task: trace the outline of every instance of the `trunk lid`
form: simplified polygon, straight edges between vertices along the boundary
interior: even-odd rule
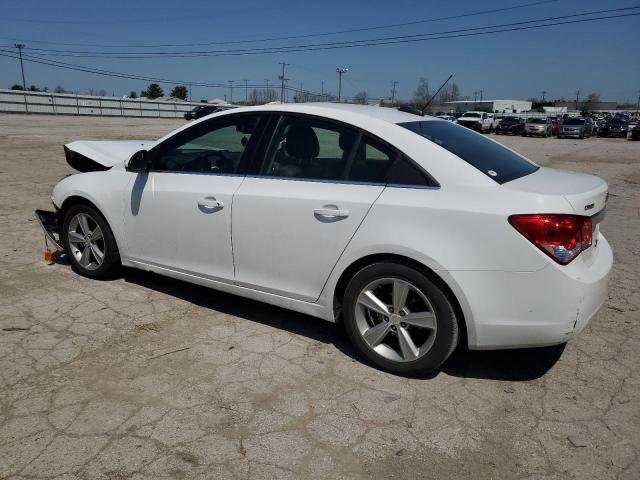
[[[108,170],[115,165],[121,165],[135,153],[141,150],[147,150],[155,144],[155,141],[131,140],[124,141],[75,141],[64,146],[66,159],[70,166],[77,170],[84,172],[104,170]]]
[[[605,181],[596,176],[587,174],[541,167],[536,172],[503,184],[504,188],[546,195],[557,195],[562,196],[570,203],[576,215],[592,216],[604,209],[607,200],[608,186]],[[560,212],[539,212],[543,213],[562,213]]]

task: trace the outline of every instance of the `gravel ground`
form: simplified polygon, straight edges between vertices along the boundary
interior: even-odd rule
[[[498,352],[458,352],[433,379],[410,380],[379,372],[358,361],[338,326],[237,297],[140,272],[127,271],[122,278],[102,283],[79,277],[63,265],[49,266],[42,261],[43,239],[32,212],[36,208],[49,208],[51,189],[58,179],[71,171],[63,159],[62,143],[78,139],[157,138],[183,121],[0,115],[0,478],[120,479],[207,478],[331,478],[350,479],[431,478],[640,479],[640,326],[637,321],[640,304],[640,143],[616,139],[566,140],[491,136],[542,164],[593,173],[607,179],[611,194],[603,230],[614,248],[615,260],[609,299],[588,329],[564,348]]]

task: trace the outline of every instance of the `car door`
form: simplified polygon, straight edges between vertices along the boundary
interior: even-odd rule
[[[335,264],[372,205],[384,189],[384,177],[397,152],[351,127],[316,117],[293,115],[284,115],[280,119],[263,156],[263,160],[245,180],[236,193],[233,214],[233,243],[237,284],[305,301],[315,301]]]
[[[148,173],[139,173],[132,179],[125,199],[124,220],[129,255],[132,261],[173,269],[185,273],[201,275],[216,280],[233,280],[234,272],[231,238],[231,211],[233,196],[242,183],[259,127],[260,117],[253,115],[227,115],[197,124],[175,135],[148,152],[153,166]]]

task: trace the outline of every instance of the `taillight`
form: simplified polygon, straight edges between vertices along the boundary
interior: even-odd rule
[[[582,251],[590,247],[592,240],[592,221],[590,217],[565,214],[522,214],[520,215],[511,215],[508,219],[509,223],[525,237],[541,250],[557,262],[563,265],[567,265]]]

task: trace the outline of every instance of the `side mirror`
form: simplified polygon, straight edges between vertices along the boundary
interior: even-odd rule
[[[151,169],[152,163],[147,151],[145,150],[140,150],[133,154],[126,164],[127,171],[140,172],[147,172]]]

